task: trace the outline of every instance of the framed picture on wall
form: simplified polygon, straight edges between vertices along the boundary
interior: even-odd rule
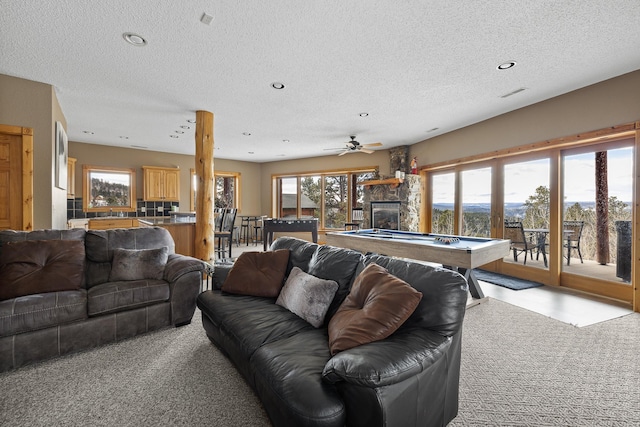
[[[68,142],[67,135],[61,122],[57,121],[55,128],[55,186],[66,191],[67,183],[68,151]]]

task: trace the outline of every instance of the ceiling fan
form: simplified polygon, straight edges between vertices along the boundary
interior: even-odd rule
[[[366,144],[362,144],[354,139],[357,137],[354,135],[350,135],[351,141],[346,142],[346,147],[337,149],[326,149],[329,150],[343,150],[337,156],[341,156],[345,154],[352,153],[361,152],[369,154],[373,153],[374,151],[367,148],[368,147],[375,147],[384,145],[380,142],[370,143]]]

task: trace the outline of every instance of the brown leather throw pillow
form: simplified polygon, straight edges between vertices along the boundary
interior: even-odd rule
[[[235,262],[221,288],[225,292],[246,295],[266,297],[277,297],[281,290],[289,259],[289,249],[280,249],[280,250],[265,252],[245,252],[241,254]]]
[[[350,292],[328,324],[329,347],[332,355],[357,346],[387,338],[401,326],[415,310],[422,298],[422,294],[406,282],[388,273],[386,269],[372,262],[363,270],[355,280]]]
[[[40,293],[81,289],[84,284],[84,275],[85,253],[84,241],[76,240],[29,240],[31,241],[9,242],[4,244],[0,250],[0,300],[3,300]]]

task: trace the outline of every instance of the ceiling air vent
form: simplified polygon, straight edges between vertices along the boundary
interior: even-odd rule
[[[506,98],[521,92],[527,89],[525,88],[520,88],[508,93],[501,96],[499,97],[503,98]]]

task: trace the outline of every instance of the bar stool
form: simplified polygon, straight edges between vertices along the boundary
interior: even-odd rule
[[[246,216],[242,216],[241,218],[240,235],[239,240],[245,239],[243,240],[245,241],[247,246],[248,246],[250,237],[250,233],[249,229],[250,223],[250,218],[252,218],[253,217]]]

